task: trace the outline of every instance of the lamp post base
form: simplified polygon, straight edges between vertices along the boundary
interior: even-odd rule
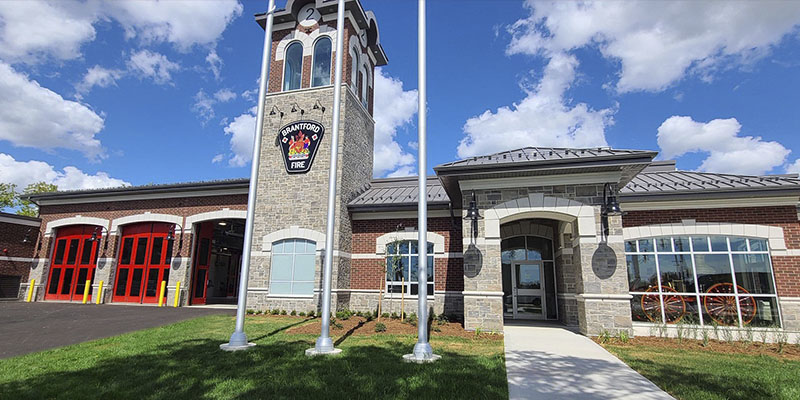
[[[309,357],[321,356],[330,355],[337,355],[341,353],[342,351],[341,349],[333,348],[331,350],[323,351],[318,350],[315,348],[310,348],[305,351],[305,355]]]
[[[419,364],[430,363],[437,361],[442,358],[440,355],[432,354],[425,356],[420,357],[415,354],[407,354],[403,356],[403,361],[410,363],[415,363]]]
[[[220,345],[220,349],[224,351],[229,351],[229,352],[245,350],[249,349],[256,346],[256,344],[254,343],[249,342],[243,345],[232,345],[229,343],[225,343]]]

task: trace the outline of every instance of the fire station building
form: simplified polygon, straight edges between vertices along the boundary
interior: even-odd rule
[[[655,323],[800,328],[800,178],[790,175],[756,176],[680,171],[672,161],[654,161],[655,151],[605,148],[562,148],[528,147],[436,165],[424,193],[418,193],[417,178],[372,179],[374,68],[388,63],[374,15],[355,0],[347,1],[338,170],[330,172],[334,45],[336,38],[336,1],[289,0],[286,9],[275,12],[270,75],[266,100],[248,291],[248,309],[319,310],[325,238],[328,174],[337,174],[336,223],[333,244],[332,304],[336,309],[373,310],[399,311],[399,298],[404,295],[407,310],[417,308],[417,246],[424,245],[429,249],[428,296],[435,313],[462,319],[465,328],[501,331],[505,321],[517,319],[554,320],[589,334],[627,330]],[[168,305],[235,304],[240,269],[249,179],[238,179],[39,194],[30,197],[40,208],[40,230],[32,256],[30,278],[22,281],[18,296],[25,297],[31,280],[36,301],[81,301],[88,280],[91,299],[103,303],[158,303],[163,281]],[[417,199],[428,196],[428,243],[417,243]],[[264,15],[255,18],[264,27]]]

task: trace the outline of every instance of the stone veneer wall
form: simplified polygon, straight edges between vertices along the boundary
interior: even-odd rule
[[[485,218],[479,221],[476,240],[472,240],[471,224],[464,224],[463,233],[465,244],[464,271],[465,279],[465,329],[501,330],[503,325],[500,242],[499,223],[514,220],[514,214],[526,218],[546,218],[549,213],[555,213],[572,223],[576,230],[572,240],[572,261],[576,268],[575,282],[576,302],[566,299],[564,313],[568,307],[577,308],[578,324],[584,334],[596,335],[605,330],[612,332],[623,330],[631,332],[630,296],[627,292],[627,269],[625,265],[621,217],[609,217],[609,237],[603,238],[600,216],[604,184],[594,184],[528,187],[494,190],[475,190],[478,206]],[[472,190],[462,193],[463,202],[462,209],[467,210]]]
[[[329,171],[332,135],[333,86],[269,94],[266,100],[266,108],[257,191],[253,245],[254,249],[248,287],[248,307],[258,309],[280,309],[306,311],[319,308],[325,238]],[[363,156],[373,153],[374,122],[360,103],[343,86],[340,123],[337,193],[335,204],[336,211],[332,284],[332,308],[348,308],[349,296],[346,292],[350,285],[350,255],[352,247],[352,234],[347,205],[370,180],[372,173],[372,158]],[[317,251],[314,295],[308,296],[270,296],[269,289],[271,261],[269,248],[272,244],[263,242],[269,233],[286,230],[304,229],[317,233],[315,239]],[[283,155],[276,139],[281,127],[300,120],[315,120],[327,128],[310,171],[304,174],[288,174],[285,170]],[[273,106],[284,113],[270,116]],[[326,111],[312,109],[318,101]],[[294,105],[299,109],[294,114],[290,111]],[[293,237],[290,231],[284,238]]]

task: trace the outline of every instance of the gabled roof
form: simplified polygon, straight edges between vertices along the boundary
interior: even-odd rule
[[[675,161],[663,161],[654,163],[632,179],[627,185],[620,190],[621,199],[628,201],[643,200],[655,198],[676,197],[686,198],[693,196],[707,198],[714,195],[723,195],[743,197],[787,195],[800,195],[800,180],[796,174],[763,176],[684,171],[675,169]]]
[[[348,208],[352,211],[366,210],[379,211],[410,209],[416,209],[419,198],[418,177],[405,177],[403,178],[396,178],[376,179],[371,182],[363,193],[348,203]],[[427,195],[429,208],[447,208],[450,201],[437,177],[429,177],[427,181]]]
[[[564,148],[542,147],[527,147],[486,155],[472,157],[440,165],[434,168],[439,173],[460,170],[507,168],[511,166],[522,166],[531,167],[565,163],[576,164],[583,162],[596,162],[605,160],[631,158],[647,158],[651,159],[657,155],[655,151],[614,149],[605,147],[593,148]]]

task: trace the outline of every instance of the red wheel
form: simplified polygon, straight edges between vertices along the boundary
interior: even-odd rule
[[[662,290],[664,306],[664,315],[667,323],[677,323],[683,318],[686,312],[686,305],[683,297],[677,294],[677,291],[667,286],[662,286]],[[660,322],[662,318],[661,305],[657,294],[651,295],[643,295],[641,301],[642,309],[648,319],[653,322]],[[658,292],[658,287],[650,287],[646,292]]]
[[[733,283],[719,283],[710,287],[706,293],[713,296],[705,296],[703,302],[706,313],[717,323],[723,325],[738,325],[737,306],[737,301],[735,296],[731,296],[734,292]],[[746,325],[750,324],[756,315],[757,307],[755,300],[752,296],[739,296],[738,301],[742,316],[742,323]],[[750,294],[747,290],[742,287],[737,285],[738,294]]]

